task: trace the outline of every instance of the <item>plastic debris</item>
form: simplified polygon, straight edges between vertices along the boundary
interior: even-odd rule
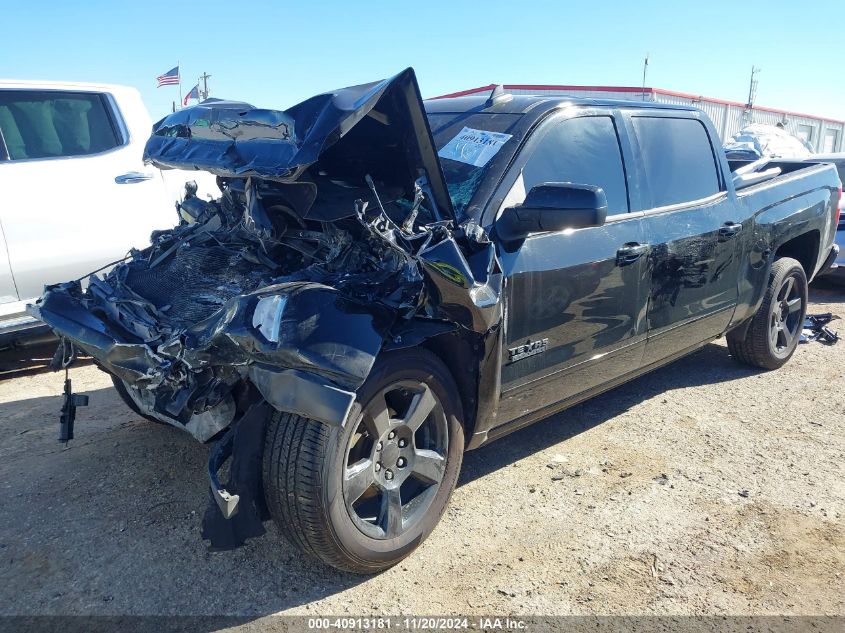
[[[837,343],[839,339],[838,333],[827,327],[830,322],[839,318],[831,313],[823,313],[825,314],[807,315],[806,314],[802,333],[800,339],[800,343],[807,343],[813,341],[817,341],[826,345],[833,345]]]

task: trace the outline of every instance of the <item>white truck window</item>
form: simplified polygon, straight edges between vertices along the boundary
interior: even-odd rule
[[[106,151],[122,144],[103,95],[95,93],[52,91],[0,90],[0,128],[8,160],[21,160],[79,156],[94,154]]]

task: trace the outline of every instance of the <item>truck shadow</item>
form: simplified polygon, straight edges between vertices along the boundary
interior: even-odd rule
[[[729,355],[724,345],[711,343],[694,353],[677,361],[610,390],[580,404],[546,418],[479,449],[466,453],[458,486],[466,484],[530,455],[573,437],[623,413],[639,403],[672,390],[731,381],[755,375],[764,371],[737,363]]]
[[[550,416],[489,445],[466,454],[458,486],[469,483],[523,458],[580,434],[624,412],[645,400],[676,389],[738,380],[764,371],[737,363],[730,356],[725,345],[720,343],[711,343],[694,353],[564,411]],[[823,278],[815,281],[809,290],[809,314],[818,312],[813,304],[845,304],[845,286],[827,281]],[[832,328],[842,330],[845,321],[833,321]],[[845,309],[838,313],[845,317]]]

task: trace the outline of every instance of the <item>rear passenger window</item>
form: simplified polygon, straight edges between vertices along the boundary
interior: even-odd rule
[[[105,98],[101,94],[51,91],[0,90],[0,129],[9,160],[78,156],[99,153],[121,145],[117,131],[107,109]]]
[[[523,178],[526,191],[539,184],[547,182],[566,182],[599,186],[604,190],[608,201],[608,215],[628,212],[628,198],[622,156],[614,123],[611,117],[605,116],[573,118],[553,124],[535,147],[523,170]]]
[[[639,143],[643,168],[652,194],[654,207],[661,207],[705,198],[720,191],[719,179],[714,154],[704,125],[696,119],[653,117],[633,117],[632,122]]]

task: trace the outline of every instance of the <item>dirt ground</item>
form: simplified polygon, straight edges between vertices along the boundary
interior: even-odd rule
[[[413,556],[375,578],[341,574],[300,554],[268,523],[268,534],[233,552],[209,553],[198,532],[207,497],[204,471],[209,449],[180,431],[141,420],[121,403],[106,375],[90,365],[71,370],[75,390],[90,394],[90,407],[80,410],[75,439],[65,448],[56,441],[62,376],[41,370],[9,372],[0,383],[0,614],[228,614],[255,617],[277,613],[314,614],[845,614],[845,436],[845,342],[829,348],[818,343],[803,344],[785,369],[763,373],[734,363],[721,340],[691,356],[466,456],[460,483],[441,524]],[[845,291],[826,288],[813,290],[811,312],[845,313]],[[845,334],[845,320],[833,325]]]

